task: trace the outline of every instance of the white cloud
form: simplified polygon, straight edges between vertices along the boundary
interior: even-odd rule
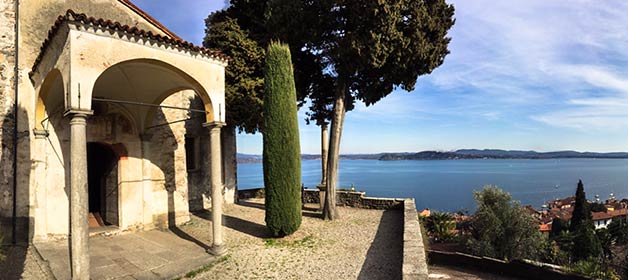
[[[625,19],[628,2],[618,1],[603,2],[582,0],[574,1],[490,1],[486,0],[472,1],[455,1],[457,23],[452,32],[451,54],[446,58],[445,64],[432,75],[424,80],[438,89],[448,92],[464,92],[463,98],[467,103],[458,103],[464,111],[465,106],[469,106],[471,113],[493,121],[495,116],[502,118],[514,117],[513,112],[527,112],[531,119],[547,125],[580,129],[586,127],[601,130],[613,130],[627,126],[628,122],[628,87],[628,36],[628,23]],[[478,109],[477,103],[485,105]]]

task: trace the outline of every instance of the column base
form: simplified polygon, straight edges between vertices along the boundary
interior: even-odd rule
[[[206,250],[206,252],[212,255],[216,256],[220,256],[224,255],[227,251],[227,249],[225,245],[223,244],[219,245],[212,245],[212,247]]]
[[[322,211],[324,207],[325,193],[327,191],[327,187],[326,184],[320,184],[316,186],[318,188],[319,192],[319,206],[321,211]]]

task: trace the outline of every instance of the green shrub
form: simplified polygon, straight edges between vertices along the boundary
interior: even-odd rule
[[[287,45],[271,41],[267,51],[265,70],[264,118],[263,133],[263,164],[265,191],[266,224],[274,236],[289,235],[297,230],[301,223],[301,162],[297,110],[296,95],[290,51]]]
[[[588,259],[579,261],[568,267],[568,271],[590,277],[594,279],[615,280],[620,280],[620,278],[616,272],[610,269],[602,267],[602,266],[597,260],[593,259]]]
[[[443,212],[433,212],[430,216],[425,219],[425,225],[427,229],[429,234],[434,238],[434,242],[448,242],[453,240],[455,236],[454,231],[456,228],[456,224],[453,215]]]
[[[517,202],[513,201],[511,195],[494,186],[485,186],[483,190],[474,193],[475,198],[478,208],[473,217],[470,227],[470,234],[463,245],[473,254],[508,260],[521,259],[536,259],[542,246],[542,240],[539,232],[538,227],[532,217],[521,208]]]

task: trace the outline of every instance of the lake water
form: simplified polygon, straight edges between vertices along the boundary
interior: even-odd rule
[[[459,160],[411,161],[343,160],[339,162],[339,188],[348,188],[353,184],[357,190],[366,191],[368,196],[381,197],[415,197],[417,209],[428,208],[442,211],[475,210],[473,191],[479,190],[485,185],[496,185],[512,194],[513,198],[525,205],[531,204],[538,209],[549,200],[574,195],[578,179],[582,179],[588,199],[593,199],[596,194],[604,201],[612,192],[618,198],[628,197],[628,159],[546,159],[542,160],[515,159],[511,160]],[[238,164],[238,184],[240,189],[257,188],[263,186],[262,164]],[[307,160],[302,162],[302,180],[306,187],[313,188],[320,182],[320,160]]]

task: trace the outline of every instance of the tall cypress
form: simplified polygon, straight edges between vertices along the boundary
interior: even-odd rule
[[[263,106],[264,122],[262,131],[263,135],[263,163],[265,191],[265,201],[266,215],[265,219],[267,226],[275,236],[289,235],[297,230],[301,223],[301,167],[300,146],[297,115],[297,103],[295,85],[290,51],[287,45],[276,42],[271,42],[267,51],[264,77],[265,89]]]
[[[580,180],[577,187],[576,194],[576,199],[570,226],[570,233],[572,234],[574,243],[572,255],[575,261],[584,260],[591,258],[597,258],[602,252],[601,244],[596,235],[592,219],[592,215],[587,202],[582,181]]]
[[[575,202],[574,209],[572,215],[570,226],[569,228],[570,232],[574,232],[584,224],[590,223],[592,220],[592,215],[588,206],[586,199],[586,195],[584,191],[584,187],[582,181],[583,180],[579,180],[575,196]]]

